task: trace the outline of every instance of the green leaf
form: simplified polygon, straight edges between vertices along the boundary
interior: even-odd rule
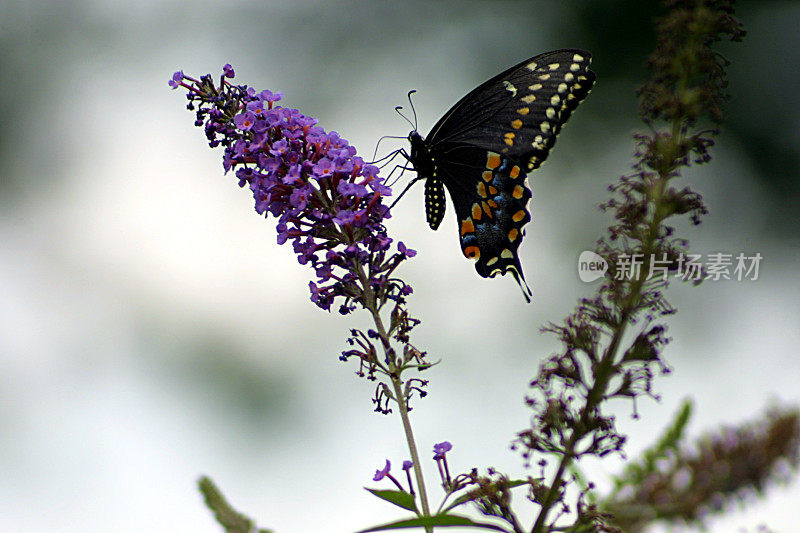
[[[615,487],[605,499],[606,503],[611,502],[623,487],[629,485],[638,485],[649,474],[655,471],[658,460],[666,458],[669,452],[676,449],[683,438],[685,429],[690,419],[692,410],[692,401],[685,398],[669,426],[663,432],[659,439],[641,454],[640,458],[629,462],[622,474],[613,478]]]
[[[228,533],[251,533],[255,527],[255,522],[243,514],[235,510],[227,501],[218,488],[211,479],[206,476],[202,476],[198,482],[199,488],[204,497],[206,505],[214,514],[217,521],[224,529]],[[258,529],[259,533],[272,533],[271,530],[263,529]]]
[[[419,513],[416,507],[414,496],[406,492],[393,490],[383,490],[364,488],[377,497],[405,509],[419,514]]]
[[[508,530],[493,524],[474,521],[467,517],[456,515],[441,514],[436,516],[424,517],[418,517],[398,521],[362,530],[357,533],[367,533],[386,530],[410,528],[423,527],[451,527],[462,526],[487,529],[509,533]]]

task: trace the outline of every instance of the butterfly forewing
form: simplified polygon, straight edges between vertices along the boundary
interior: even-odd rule
[[[595,75],[589,69],[591,54],[580,50],[560,50],[533,57],[514,66],[481,85],[463,98],[435,125],[426,141],[432,152],[446,153],[450,145],[473,144],[511,157],[529,170],[537,169],[548,155],[563,124],[575,108],[587,95],[594,83]]]

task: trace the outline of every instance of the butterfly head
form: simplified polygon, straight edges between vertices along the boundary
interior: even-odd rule
[[[430,151],[422,136],[421,136],[416,129],[409,132],[408,139],[411,146],[409,160],[420,178],[429,178],[433,176],[434,166]]]
[[[418,159],[422,153],[427,153],[428,151],[423,138],[417,130],[412,130],[409,134],[407,138],[411,146],[411,153],[410,158],[412,162],[416,159]]]

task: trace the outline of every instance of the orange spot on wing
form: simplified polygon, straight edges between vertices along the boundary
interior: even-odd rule
[[[477,187],[477,191],[479,196],[483,198],[487,196],[486,192],[486,188],[483,182],[478,182]]]
[[[490,151],[487,160],[486,168],[493,170],[500,166],[501,162],[501,159],[499,155]]]
[[[473,233],[475,229],[474,224],[471,218],[465,219],[467,220],[462,221],[461,228],[461,234],[462,236],[469,233]]]
[[[522,186],[517,185],[513,191],[512,193],[513,197],[517,199],[521,199],[522,198],[524,194],[524,190]]]
[[[520,172],[520,169],[517,165],[513,166],[509,174],[511,178],[516,178],[518,177]]]
[[[479,206],[476,202],[472,207],[472,218],[476,220],[481,220],[482,216],[482,211],[481,206]]]
[[[521,120],[517,119],[513,121],[512,120],[511,124],[514,129],[519,129],[522,127],[523,123]]]
[[[516,228],[512,228],[508,233],[508,237],[509,241],[514,242],[517,238],[519,234],[519,232]]]
[[[483,180],[487,182],[491,182],[493,178],[493,172],[491,171],[483,171],[482,176]]]
[[[462,249],[462,251],[467,258],[476,260],[480,258],[480,249],[476,246],[469,246]]]
[[[526,217],[526,213],[524,210],[520,210],[512,216],[512,220],[516,222],[520,222],[522,220]]]
[[[482,202],[482,206],[483,210],[489,218],[493,218],[492,210],[490,206],[485,202]]]

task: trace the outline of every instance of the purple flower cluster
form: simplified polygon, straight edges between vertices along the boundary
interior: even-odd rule
[[[310,282],[311,301],[329,311],[337,296],[345,298],[339,312],[346,314],[355,309],[355,304],[374,300],[379,307],[388,300],[400,301],[412,292],[411,287],[391,275],[400,262],[416,254],[398,241],[396,253],[389,253],[392,241],[381,222],[391,216],[382,199],[392,193],[378,174],[379,169],[356,155],[356,149],[334,131],[328,132],[317,125],[317,120],[302,114],[298,110],[274,105],[283,98],[281,94],[230,84],[227,79],[234,76],[233,68],[226,64],[219,82],[216,86],[209,74],[196,80],[176,71],[169,83],[172,88],[183,87],[188,90],[189,109],[198,103],[196,126],[204,126],[211,147],[224,145],[223,165],[226,172],[233,169],[241,187],[248,187],[254,196],[256,212],[267,216],[271,214],[277,218],[278,244],[291,241],[299,262],[313,267],[318,280]]]

